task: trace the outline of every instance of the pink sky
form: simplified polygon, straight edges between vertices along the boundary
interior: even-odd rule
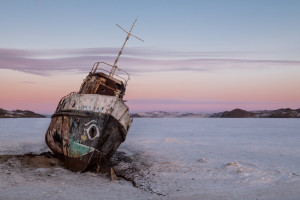
[[[215,112],[240,108],[248,110],[290,108],[300,108],[300,70],[298,61],[276,60],[237,59],[217,58],[211,59],[191,58],[182,52],[163,52],[170,57],[166,59],[161,59],[162,52],[151,50],[152,56],[138,50],[129,48],[128,52],[129,56],[124,56],[118,64],[131,73],[131,80],[129,81],[125,98],[132,112],[164,110],[162,111],[203,112]],[[78,91],[82,81],[88,73],[94,61],[98,60],[92,55],[106,50],[105,49],[91,49],[61,50],[59,57],[51,51],[36,51],[5,49],[0,49],[1,54],[0,67],[0,89],[1,93],[0,100],[0,107],[8,110],[19,109],[28,109],[36,112],[48,114],[53,113],[60,99],[72,91]],[[109,61],[113,60],[114,54],[108,52],[104,58]],[[202,53],[193,52],[196,56]]]

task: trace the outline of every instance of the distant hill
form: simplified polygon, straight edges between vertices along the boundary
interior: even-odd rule
[[[136,118],[300,118],[300,109],[293,110],[293,109],[288,108],[284,109],[272,110],[250,111],[243,110],[238,108],[231,111],[228,111],[210,114],[189,113],[169,112],[160,111],[148,112],[143,112],[131,114],[131,117]]]
[[[143,112],[131,114],[131,117],[136,118],[205,118],[209,117],[209,114],[201,114],[189,113],[171,112],[158,111],[155,111],[151,112]]]
[[[220,117],[223,118],[251,118],[255,116],[256,115],[252,112],[247,111],[240,109],[235,109],[231,111],[226,111],[222,113]]]
[[[40,114],[38,114],[28,110],[18,110],[8,111],[1,108],[0,109],[0,118],[45,118],[45,116]]]
[[[130,117],[137,118],[300,118],[300,108],[294,110],[289,108],[273,110],[248,111],[237,108],[233,110],[210,114],[201,113],[179,112],[170,112],[160,111],[146,112],[132,113]],[[50,117],[44,115],[38,114],[28,110],[18,110],[8,111],[0,108],[0,118],[41,118]]]
[[[269,110],[253,111],[247,111],[240,109],[235,109],[231,111],[227,111],[219,113],[216,113],[210,116],[211,117],[230,118],[300,118],[300,109],[298,109],[294,110],[289,108],[284,108],[286,109]]]

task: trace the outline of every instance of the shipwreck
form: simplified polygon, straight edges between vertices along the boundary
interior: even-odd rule
[[[117,56],[113,65],[103,62],[96,62],[87,76],[84,80],[78,92],[72,92],[61,99],[54,114],[52,115],[50,124],[46,132],[45,137],[46,143],[53,153],[59,157],[67,168],[73,171],[84,171],[93,166],[101,166],[101,163],[108,161],[117,149],[121,143],[125,141],[127,134],[132,123],[132,119],[130,116],[128,107],[123,99],[126,89],[127,83],[130,78],[129,74],[116,65],[130,36],[132,36],[142,41],[139,37],[130,34],[137,20],[135,20],[131,27],[130,31],[128,32],[117,24],[117,26],[127,33],[126,39]]]

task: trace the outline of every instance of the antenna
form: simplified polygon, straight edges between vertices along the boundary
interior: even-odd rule
[[[129,39],[130,36],[132,36],[141,41],[143,42],[145,41],[132,34],[131,33],[132,30],[137,20],[136,18],[134,22],[135,23],[133,23],[131,28],[129,32],[128,32],[119,25],[117,23],[116,26],[117,26],[122,30],[127,33],[127,36],[122,47],[121,48],[117,57],[112,67],[111,71],[109,75],[110,76],[112,77],[114,75],[116,68],[117,70],[117,65],[116,65],[121,55],[126,43]]]

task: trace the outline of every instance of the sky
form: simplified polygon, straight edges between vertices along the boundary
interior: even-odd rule
[[[132,33],[142,39],[144,43],[132,37],[128,42],[118,63],[119,67],[130,73],[130,77],[124,98],[131,112],[159,111],[210,113],[240,108],[247,110],[254,110],[288,108],[299,109],[300,103],[300,1],[286,0],[148,0],[112,0],[102,1],[64,0],[0,0],[0,107],[9,110],[26,109],[45,114],[52,114],[61,98],[71,92],[78,91],[81,84],[95,62],[100,61],[113,63],[127,35],[115,25],[118,24],[128,31],[134,20],[138,19]]]

